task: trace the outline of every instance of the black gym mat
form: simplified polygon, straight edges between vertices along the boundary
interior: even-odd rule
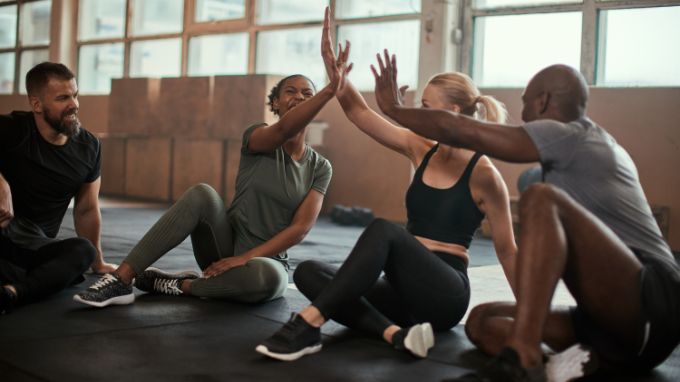
[[[69,288],[42,302],[22,307],[8,315],[0,316],[0,381],[257,381],[261,380],[296,381],[441,381],[484,366],[488,359],[467,340],[461,325],[436,337],[437,343],[426,360],[418,360],[405,353],[395,351],[381,340],[352,331],[332,322],[323,328],[324,348],[321,352],[291,363],[279,362],[261,356],[253,350],[258,343],[278,329],[292,313],[309,303],[298,291],[289,288],[283,298],[260,305],[237,304],[219,300],[147,295],[137,291],[136,304],[102,309],[90,308],[72,301],[71,296],[96,280],[91,274],[85,283]],[[153,209],[104,209],[103,245],[108,260],[118,263],[163,211]],[[292,250],[293,266],[303,259],[312,258],[339,264],[343,261],[360,232],[360,228],[337,227],[323,218],[301,245]],[[680,347],[666,362],[648,376],[597,376],[589,380],[624,381],[680,381]],[[196,269],[189,241],[185,242],[155,265],[169,270]],[[482,259],[473,266],[493,263],[493,248],[488,241],[476,240],[477,246],[472,248],[472,258]],[[72,236],[72,224],[67,216],[61,236]]]

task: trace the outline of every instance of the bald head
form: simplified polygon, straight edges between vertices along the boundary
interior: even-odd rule
[[[525,90],[524,99],[526,109],[528,102],[536,101],[535,110],[528,110],[529,114],[536,114],[526,116],[532,120],[542,118],[549,118],[567,122],[578,119],[584,115],[588,96],[588,86],[580,72],[567,65],[552,65],[538,72],[530,81]]]

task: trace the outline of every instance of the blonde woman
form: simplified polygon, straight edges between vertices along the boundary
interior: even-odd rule
[[[425,357],[434,343],[432,330],[445,331],[458,324],[468,308],[470,289],[466,271],[469,260],[468,249],[474,233],[485,215],[491,224],[496,252],[511,285],[516,249],[511,222],[507,189],[499,173],[488,158],[468,150],[456,148],[427,139],[388,121],[370,108],[357,90],[347,80],[336,96],[350,121],[377,142],[407,157],[417,171],[406,194],[408,221],[406,229],[382,219],[376,219],[363,233],[343,265],[338,269],[322,262],[310,261],[301,263],[293,275],[297,288],[313,302],[296,315],[279,331],[256,348],[258,352],[280,360],[293,360],[321,349],[320,327],[330,318],[349,327],[378,335],[398,349],[406,350],[419,357]],[[423,91],[422,107],[446,109],[495,122],[503,123],[507,115],[503,105],[491,97],[482,95],[467,75],[459,73],[443,73],[433,77]],[[332,73],[335,64],[346,64],[349,51],[349,42],[336,60],[329,35],[329,21],[326,15],[323,37],[323,55],[327,70]]]

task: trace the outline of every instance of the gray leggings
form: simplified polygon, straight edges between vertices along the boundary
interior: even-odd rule
[[[233,255],[234,246],[231,227],[228,220],[226,208],[219,194],[209,185],[199,184],[186,191],[182,196],[153,226],[133,249],[124,261],[132,267],[136,274],[140,274],[163,255],[181,243],[190,234],[195,257],[199,267],[203,270],[216,261]],[[191,294],[200,297],[224,298],[236,301],[254,303],[268,301],[282,296],[288,284],[288,275],[283,263],[270,258],[256,257],[247,262],[245,266],[234,268],[214,277],[194,280],[191,285]]]

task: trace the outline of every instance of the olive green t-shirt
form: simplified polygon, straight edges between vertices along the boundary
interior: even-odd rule
[[[325,195],[332,174],[332,168],[330,162],[307,145],[300,161],[295,161],[280,147],[271,152],[265,153],[252,152],[248,148],[249,139],[254,130],[267,124],[256,124],[247,128],[243,135],[239,168],[236,181],[235,195],[228,212],[229,218],[234,234],[234,254],[239,255],[265,242],[290,225],[296,210],[312,188]],[[287,262],[288,256],[285,251],[273,257],[288,266]]]

